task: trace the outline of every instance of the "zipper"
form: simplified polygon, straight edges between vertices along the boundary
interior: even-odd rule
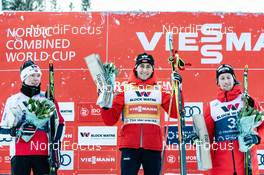
[[[224,94],[225,94],[225,102],[228,102],[227,94],[227,90]]]
[[[140,148],[144,147],[141,145],[143,145],[142,141],[143,143],[143,124],[141,124],[140,127]]]
[[[236,167],[235,158],[234,151],[234,147],[233,146],[231,151],[231,152],[233,167],[233,175],[236,175],[237,174]],[[225,102],[228,102],[227,91],[225,93]],[[231,142],[232,143],[232,147],[233,145],[233,141],[230,141],[229,140],[229,144]]]

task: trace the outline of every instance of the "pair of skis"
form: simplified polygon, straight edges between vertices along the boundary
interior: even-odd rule
[[[54,111],[54,115],[52,115],[50,119],[49,132],[49,155],[50,171],[50,175],[57,175],[57,170],[59,166],[60,159],[59,154],[59,147],[58,143],[55,143],[55,139],[56,127],[55,121],[57,117],[57,113],[55,112]],[[54,72],[53,63],[51,60],[49,63],[49,83],[47,92],[49,100],[51,100],[54,104]]]
[[[178,120],[178,142],[179,146],[180,162],[180,175],[186,175],[186,152],[184,136],[185,120],[185,115],[183,103],[181,93],[181,88],[179,82],[175,80],[172,80],[172,90],[169,108],[168,115],[170,116],[171,112],[173,97],[175,98]],[[184,70],[185,63],[184,62],[180,57],[178,53],[173,48],[173,41],[172,34],[169,35],[169,40],[170,54],[169,61],[171,65],[172,69],[172,72],[176,72],[179,70]],[[165,145],[163,148],[162,155],[162,160],[161,173],[159,174],[162,174],[162,169],[164,164],[164,160],[166,148],[166,144]],[[165,140],[166,138],[167,140],[168,128],[169,126],[167,125],[165,133]],[[168,118],[168,124],[169,122],[169,116]],[[166,143],[166,139],[165,141],[165,143]]]
[[[245,107],[247,110],[248,104],[248,99],[247,101],[248,97],[248,65],[245,65],[244,69],[243,78],[243,86],[244,90],[243,95],[244,97],[243,98]],[[251,173],[249,164],[250,160],[250,155],[249,151],[248,151],[244,153],[244,169],[245,175],[250,175]]]

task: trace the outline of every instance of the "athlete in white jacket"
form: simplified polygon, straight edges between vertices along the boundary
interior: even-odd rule
[[[36,126],[28,121],[29,118],[36,117],[35,114],[31,113],[26,107],[29,99],[39,100],[41,101],[45,100],[51,103],[45,96],[45,92],[41,92],[40,89],[41,78],[42,74],[40,68],[33,62],[29,60],[22,65],[20,69],[20,76],[22,83],[21,91],[9,97],[6,102],[0,126],[0,133],[8,133],[13,137],[12,141],[10,145],[11,167],[12,174],[17,175],[30,175],[31,170],[33,170],[34,175],[40,175],[49,174],[49,167],[48,150],[49,146],[48,135],[48,119],[44,124],[40,126]],[[58,142],[61,136],[64,124],[63,125],[64,121],[58,109],[58,105],[55,103],[57,115],[57,130],[55,138]]]

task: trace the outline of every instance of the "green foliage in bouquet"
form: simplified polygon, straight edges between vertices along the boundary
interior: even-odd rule
[[[116,77],[118,73],[118,70],[113,63],[107,63],[103,65],[105,72],[107,75],[110,74],[115,74]]]
[[[31,124],[32,124],[38,128],[42,128],[50,119],[50,117],[54,114],[55,108],[55,106],[53,102],[49,100],[44,98],[42,99],[33,99],[31,97],[25,105],[27,107],[26,116],[26,121]]]
[[[112,85],[114,85],[115,78],[118,74],[118,70],[113,63],[107,63],[103,65],[105,72],[105,76],[107,84]]]
[[[263,112],[260,111],[248,105],[245,105],[241,110],[239,113],[239,118],[241,118],[251,116],[255,116],[254,123],[255,126],[254,127],[260,126],[258,125],[261,124],[264,119],[264,117]],[[245,96],[244,98],[246,98]]]
[[[260,125],[262,123],[263,119],[263,113],[256,109],[255,109],[248,104],[248,97],[244,95],[243,100],[245,104],[244,106],[239,113],[238,124],[238,128],[240,133],[238,136],[239,146],[239,150],[242,152],[248,152],[254,145],[247,146],[244,140],[244,138],[246,135],[253,134],[257,134],[257,133],[254,129]]]
[[[36,100],[31,98],[30,98],[28,102],[27,107],[29,111],[30,112],[36,115],[37,119],[42,119],[49,118],[53,115],[55,108],[55,107],[54,103],[47,99]]]

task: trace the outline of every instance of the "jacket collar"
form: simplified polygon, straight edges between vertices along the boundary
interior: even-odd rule
[[[218,100],[222,102],[226,102],[231,101],[237,98],[242,92],[240,86],[241,85],[236,85],[231,89],[233,90],[227,91],[223,91],[219,86],[217,97]]]
[[[32,97],[35,95],[39,94],[40,92],[40,84],[38,87],[32,86],[27,85],[23,82],[22,86],[20,90],[23,94],[31,98]]]

